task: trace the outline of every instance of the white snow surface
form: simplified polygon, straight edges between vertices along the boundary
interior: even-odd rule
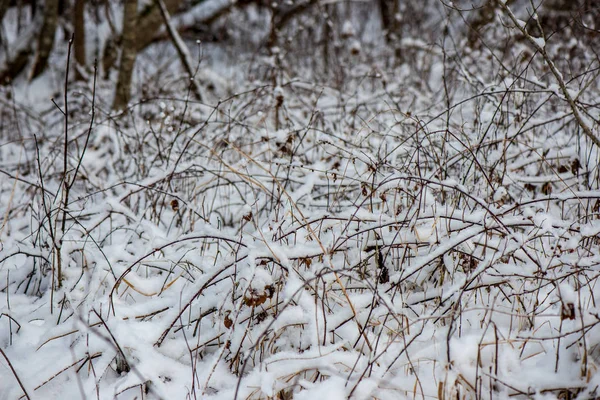
[[[185,101],[185,91],[134,106],[128,116],[108,115],[109,89],[99,88],[95,120],[90,131],[91,89],[82,84],[80,97],[71,94],[74,114],[68,126],[68,155],[63,159],[64,119],[45,96],[53,83],[43,78],[32,85],[46,86],[43,99],[32,100],[34,89],[16,86],[18,100],[3,118],[19,117],[19,126],[3,121],[0,144],[0,399],[95,399],[370,399],[456,398],[460,399],[598,397],[600,348],[599,312],[600,230],[599,152],[580,133],[555,83],[528,75],[527,87],[510,92],[514,81],[505,78],[492,58],[461,59],[460,68],[448,68],[441,50],[418,37],[404,37],[399,44],[419,57],[396,68],[377,62],[351,70],[344,85],[322,84],[284,75],[277,84],[221,78],[237,95],[207,97],[203,104]],[[181,26],[230,6],[230,0],[199,4],[190,15],[173,20]],[[591,83],[580,94],[581,104],[594,104],[598,83]],[[62,166],[66,159],[71,187],[67,200]],[[452,85],[449,110],[443,84]],[[357,26],[346,24],[343,29],[358,36]],[[89,144],[82,159],[82,150],[89,131]],[[360,56],[372,49],[361,43]],[[590,116],[584,121],[598,130]]]

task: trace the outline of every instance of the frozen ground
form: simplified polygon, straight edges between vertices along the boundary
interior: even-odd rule
[[[185,80],[171,70],[148,73],[152,50],[138,61],[137,84],[147,86],[124,115],[110,113],[111,83],[70,83],[68,119],[47,99],[51,96],[64,108],[62,81],[49,74],[27,88],[17,82],[0,93],[0,399],[389,399],[596,398],[599,383],[600,339],[597,283],[600,272],[599,151],[581,131],[553,76],[543,71],[544,59],[521,59],[527,42],[517,43],[503,55],[519,73],[508,73],[483,49],[462,53],[450,45],[429,45],[415,38],[401,42],[410,61],[401,65],[365,62],[364,49],[349,46],[343,84],[277,72],[274,79],[257,79],[241,67],[225,78],[213,64],[207,62],[200,78],[213,84],[204,105],[188,99]],[[598,81],[582,79],[567,82],[593,131],[598,136]],[[287,68],[266,57],[259,68],[269,71]]]

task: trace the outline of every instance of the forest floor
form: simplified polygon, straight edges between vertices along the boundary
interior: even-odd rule
[[[355,44],[333,72],[319,80],[288,73],[284,58],[264,58],[233,66],[228,61],[203,59],[197,78],[206,92],[202,103],[195,99],[185,75],[154,65],[160,46],[137,59],[134,102],[122,113],[110,111],[113,83],[91,73],[82,83],[51,72],[29,85],[17,82],[0,90],[0,399],[271,399],[528,398],[594,398],[599,384],[600,339],[597,283],[600,272],[600,228],[599,151],[583,133],[553,77],[536,78],[533,72],[544,60],[524,60],[511,75],[482,50],[464,54],[406,39],[406,63],[371,62]],[[577,101],[597,105],[599,92],[589,86]],[[52,62],[60,71],[65,51]],[[162,65],[177,63],[172,51]]]

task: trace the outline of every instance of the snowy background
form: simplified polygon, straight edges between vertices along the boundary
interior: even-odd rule
[[[399,2],[386,29],[386,1],[231,2],[208,0],[183,2],[171,17],[194,68],[193,85],[164,26],[136,57],[131,99],[125,110],[111,110],[118,68],[107,66],[105,48],[120,27],[123,11],[120,2],[88,2],[85,10],[86,64],[66,69],[71,25],[64,9],[46,70],[33,80],[25,70],[0,87],[0,399],[408,399],[597,398],[600,381],[599,277],[600,273],[600,79],[600,9],[591,1]],[[2,23],[0,73],[37,26],[29,4],[8,4]],[[155,2],[139,2],[140,13]]]

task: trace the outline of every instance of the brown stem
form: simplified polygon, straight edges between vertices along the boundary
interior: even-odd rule
[[[0,347],[0,353],[2,354],[10,368],[18,383],[24,393],[25,397],[29,400],[31,399],[23,384],[13,366],[9,359],[3,350]]]

